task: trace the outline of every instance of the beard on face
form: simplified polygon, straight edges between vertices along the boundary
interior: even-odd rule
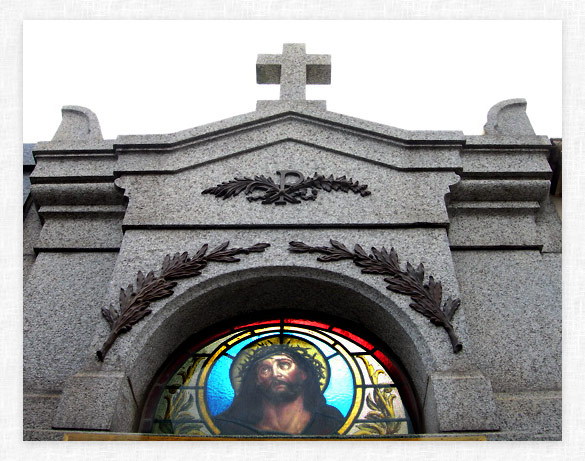
[[[300,395],[303,389],[303,383],[301,379],[297,379],[293,384],[276,378],[272,380],[267,388],[261,387],[260,388],[262,395],[270,402],[274,404],[292,402]],[[284,387],[278,389],[276,388],[281,385]]]

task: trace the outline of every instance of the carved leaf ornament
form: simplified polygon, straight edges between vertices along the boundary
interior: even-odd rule
[[[389,253],[383,246],[381,250],[372,247],[372,254],[368,255],[361,246],[356,244],[353,252],[338,241],[330,240],[331,247],[308,246],[304,243],[293,241],[289,243],[291,252],[304,253],[319,253],[324,255],[317,258],[318,261],[325,262],[337,261],[347,259],[353,260],[354,264],[362,268],[362,273],[386,275],[387,289],[397,293],[409,296],[413,302],[409,304],[411,308],[428,318],[434,325],[443,327],[449,336],[454,353],[461,351],[462,346],[457,337],[451,322],[452,317],[460,305],[460,300],[449,297],[443,302],[442,297],[442,287],[440,282],[429,276],[428,283],[424,283],[424,267],[421,262],[416,269],[407,261],[405,271],[401,270],[397,254],[393,247]]]
[[[348,179],[344,176],[336,178],[332,175],[328,177],[316,173],[311,177],[306,178],[299,172],[295,170],[285,170],[276,172],[280,177],[279,185],[270,177],[259,175],[252,178],[244,177],[221,183],[214,187],[203,190],[201,194],[211,194],[226,199],[236,196],[241,193],[248,196],[247,201],[259,201],[263,204],[273,204],[277,205],[296,204],[309,200],[315,200],[319,190],[332,191],[353,192],[363,197],[372,194],[367,189],[368,185],[361,185],[358,181],[354,182],[352,178]],[[287,183],[287,176],[297,177],[297,181],[293,183]]]
[[[226,241],[208,253],[208,244],[204,244],[191,259],[186,251],[181,254],[177,253],[173,256],[167,255],[164,260],[158,277],[151,270],[145,277],[141,270],[137,273],[136,288],[131,284],[125,289],[120,288],[119,309],[101,307],[101,312],[110,325],[111,333],[97,354],[98,359],[103,361],[105,356],[119,335],[130,330],[132,326],[152,312],[149,306],[151,302],[171,295],[178,279],[198,276],[209,262],[223,262],[232,263],[240,261],[235,255],[262,252],[271,245],[264,243],[259,243],[247,248],[228,248],[230,242]]]
[[[323,255],[317,258],[318,261],[327,262],[351,259],[364,273],[386,275],[387,289],[397,293],[410,296],[412,302],[410,307],[426,317],[436,326],[442,326],[449,336],[454,353],[460,352],[463,347],[456,336],[451,320],[460,305],[460,300],[449,297],[443,302],[441,283],[429,275],[427,284],[424,280],[424,267],[421,262],[416,269],[407,261],[405,272],[401,269],[396,251],[392,247],[389,253],[383,246],[381,250],[372,247],[372,254],[368,255],[358,243],[352,252],[340,242],[330,240],[331,247],[308,246],[304,243],[293,241],[289,243],[291,252],[302,253],[319,253]],[[207,254],[208,244],[203,245],[191,259],[186,252],[165,257],[158,277],[151,271],[145,277],[141,270],[137,273],[136,288],[131,284],[125,289],[120,289],[120,309],[102,307],[101,312],[110,325],[111,333],[96,355],[101,362],[119,335],[130,330],[132,326],[152,312],[149,306],[151,302],[172,295],[177,279],[198,276],[209,262],[226,262],[231,263],[241,261],[236,255],[263,251],[271,245],[267,243],[259,243],[247,248],[228,248],[230,242],[225,242]]]

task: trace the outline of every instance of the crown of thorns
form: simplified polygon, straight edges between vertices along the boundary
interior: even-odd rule
[[[267,357],[279,354],[292,354],[294,360],[294,354],[301,356],[307,363],[313,367],[316,376],[319,381],[324,380],[326,376],[324,367],[316,358],[316,353],[311,356],[305,347],[286,344],[276,344],[259,342],[253,350],[245,349],[247,356],[242,360],[241,367],[237,377],[243,379],[247,372],[260,361]]]

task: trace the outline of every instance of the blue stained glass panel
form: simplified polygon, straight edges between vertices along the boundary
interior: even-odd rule
[[[233,427],[229,425],[229,418],[219,420],[215,418],[230,407],[235,397],[229,374],[234,358],[244,349],[259,340],[271,338],[268,342],[253,345],[254,350],[270,343],[279,343],[279,334],[285,344],[290,342],[293,347],[308,347],[305,352],[321,361],[323,358],[327,362],[329,374],[324,394],[327,404],[337,408],[346,419],[352,410],[356,396],[354,369],[360,369],[362,375],[369,374],[356,355],[346,356],[342,349],[352,352],[362,351],[360,347],[350,342],[345,336],[353,337],[351,333],[340,330],[335,333],[317,326],[305,328],[300,320],[298,324],[290,324],[300,330],[283,330],[281,325],[278,330],[264,331],[259,334],[252,333],[255,327],[244,326],[221,337],[212,339],[211,344],[200,346],[198,350],[189,350],[193,354],[190,362],[185,362],[178,368],[174,363],[172,375],[167,371],[164,380],[167,386],[178,385],[195,386],[203,370],[200,365],[195,369],[191,379],[185,383],[184,372],[194,359],[201,358],[203,363],[202,353],[214,355],[222,344],[227,346],[209,367],[205,387],[205,402],[200,402],[203,406],[201,416],[208,414],[214,419],[212,425],[207,419],[196,422],[206,435],[218,430],[221,435],[247,435],[246,430],[240,429],[237,424]],[[352,413],[352,420],[343,425],[343,434],[351,435],[363,430],[363,420],[368,414],[370,426],[383,425],[385,422],[375,422],[371,409],[364,406],[358,415]],[[399,416],[405,415],[408,420],[403,427],[412,432],[413,427],[400,396],[393,403],[395,414]],[[169,417],[181,433],[191,433],[182,424],[184,405],[180,405],[177,412]],[[158,405],[151,406],[159,419],[167,406],[165,398],[169,391],[159,397]],[[393,368],[391,360],[377,350],[371,354],[381,355],[386,361],[381,364],[371,357],[376,364],[376,369]],[[339,342],[338,349],[331,346],[327,341],[316,338],[313,334],[323,335]],[[227,345],[227,341],[243,334],[243,339],[236,344]],[[165,432],[168,428],[154,425],[153,432]],[[312,426],[307,434],[321,434],[318,428]],[[333,435],[339,427],[331,428]],[[196,396],[196,390],[188,391]],[[315,355],[315,348],[321,352]],[[241,360],[250,360],[243,356]],[[247,409],[241,414],[246,415]],[[306,345],[305,341],[313,345]],[[327,427],[326,434],[330,433]]]
[[[347,416],[353,402],[354,390],[354,384],[352,375],[348,365],[344,359],[339,355],[334,357],[329,361],[331,372],[331,377],[327,388],[324,393],[327,403],[338,408],[343,415]]]
[[[229,369],[233,359],[222,355],[215,363],[208,378],[206,393],[208,406],[210,413],[214,416],[224,411],[230,406],[234,396],[234,392],[229,377]]]

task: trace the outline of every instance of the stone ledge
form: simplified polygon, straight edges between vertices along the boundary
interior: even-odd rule
[[[475,210],[505,210],[509,209],[518,210],[524,209],[529,210],[536,210],[540,208],[538,201],[457,201],[449,204],[448,209]]]
[[[491,248],[495,247],[534,248],[542,247],[543,239],[539,236],[535,220],[535,208],[525,207],[527,208],[511,208],[505,209],[501,208],[489,209],[449,208],[450,224],[448,235],[451,248]]]
[[[214,136],[220,133],[239,130],[244,126],[248,127],[291,114],[295,114],[327,123],[328,122],[338,126],[346,126],[359,131],[364,131],[381,136],[403,141],[407,143],[420,144],[449,143],[462,145],[467,138],[462,131],[439,131],[425,130],[412,131],[398,128],[320,109],[314,110],[310,106],[300,107],[293,111],[289,110],[284,111],[276,106],[267,106],[266,110],[257,111],[233,117],[219,121],[170,134],[130,135],[118,136],[115,142],[115,146],[160,145],[182,144],[197,139],[201,139]]]
[[[480,178],[523,178],[521,177],[551,179],[551,169],[547,160],[549,149],[545,148],[538,148],[526,149],[522,147],[509,147],[501,148],[465,149],[461,151],[462,171],[462,177],[467,178],[473,177]]]
[[[529,432],[513,432],[509,431],[507,432],[501,432],[487,433],[485,434],[488,441],[506,441],[510,442],[517,441],[562,441],[562,433],[540,434],[536,434]]]
[[[493,147],[505,147],[516,146],[526,148],[541,148],[544,146],[550,146],[550,139],[546,136],[536,135],[532,136],[522,135],[518,136],[500,135],[495,136],[485,134],[487,135],[473,135],[465,136],[465,147],[473,147],[477,146],[484,148],[488,146]]]
[[[124,216],[126,210],[126,206],[120,205],[55,205],[51,206],[41,206],[38,212],[43,218],[68,217],[77,217],[81,215],[99,217]]]
[[[52,393],[34,394],[24,393],[23,398],[23,426],[25,430],[43,430],[50,429],[51,425],[58,403],[61,393]]]
[[[256,111],[271,111],[275,110],[288,111],[297,111],[305,109],[322,111],[326,111],[326,101],[322,100],[305,100],[295,101],[273,100],[257,100]]]
[[[31,189],[32,196],[37,207],[50,206],[77,205],[120,205],[123,201],[123,195],[121,191],[117,189],[113,182],[107,181],[108,182],[90,183],[72,183],[50,184],[32,184]]]
[[[55,217],[46,220],[34,249],[38,251],[53,249],[63,249],[67,248],[79,250],[92,249],[119,249],[123,239],[122,224],[122,216],[97,214],[86,214]]]
[[[23,441],[64,441],[65,432],[61,431],[47,430],[29,430],[25,429],[23,432]]]
[[[507,201],[536,201],[540,202],[549,195],[550,181],[543,179],[463,179],[457,185],[453,186],[450,195],[451,201]]]
[[[500,423],[503,430],[513,432],[525,432],[535,435],[561,434],[562,430],[562,391],[535,391],[511,394],[505,393],[499,393],[495,394],[495,400]]]

